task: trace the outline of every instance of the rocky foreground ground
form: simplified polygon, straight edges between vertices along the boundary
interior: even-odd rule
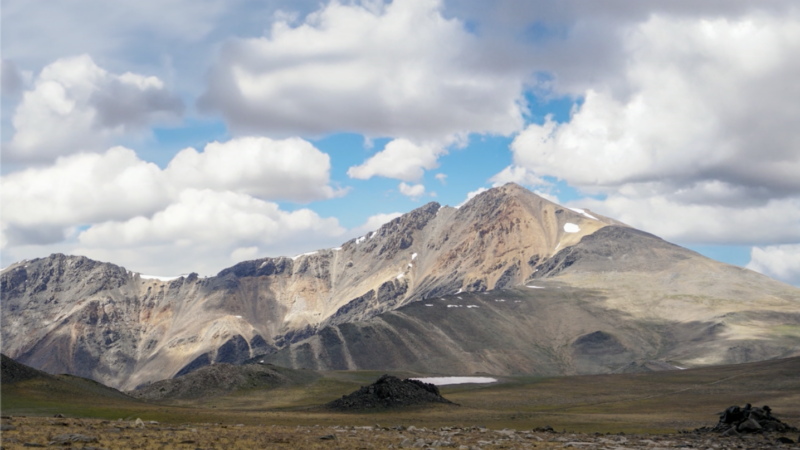
[[[494,430],[479,426],[429,428],[410,426],[325,427],[319,426],[229,425],[205,423],[177,425],[167,425],[142,420],[124,421],[88,419],[27,417],[2,417],[2,449],[40,447],[90,449],[382,449],[417,448],[474,450],[479,449],[540,449],[563,448],[594,449],[735,449],[800,448],[796,435],[766,432],[758,434],[724,437],[717,433],[705,432],[689,432],[667,435],[581,434],[539,428],[531,430]]]

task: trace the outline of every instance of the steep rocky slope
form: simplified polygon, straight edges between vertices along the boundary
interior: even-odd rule
[[[636,360],[672,358],[697,364],[764,359],[788,352],[799,334],[795,318],[800,309],[799,290],[748,271],[718,263],[589,211],[567,209],[546,200],[512,183],[480,194],[458,209],[430,203],[338,247],[303,255],[245,261],[205,279],[194,274],[169,281],[147,279],[122,267],[74,256],[57,255],[15,264],[1,272],[3,352],[19,361],[52,373],[68,372],[124,389],[187,373],[213,363],[237,363],[264,353],[291,367],[380,368],[375,361],[447,372],[489,371],[499,373],[581,373],[616,370]],[[448,322],[457,315],[438,316],[423,304],[489,291],[499,293],[513,288],[535,306],[512,313],[507,321]],[[366,345],[351,333],[391,320],[417,308],[425,308],[419,328],[387,325],[381,345]],[[540,291],[519,286],[529,280],[554,282],[573,297],[537,301]],[[682,327],[704,335],[697,340],[677,338],[664,345],[658,333],[681,333]],[[719,349],[745,336],[748,343],[731,352]],[[629,336],[619,331],[629,326],[639,330]],[[459,335],[474,343],[460,348]],[[465,308],[463,312],[490,311],[486,308]]]
[[[476,373],[553,375],[665,370],[716,364],[737,363],[800,355],[800,290],[748,270],[716,262],[636,229],[608,225],[541,263],[524,285],[488,292],[466,292],[430,298],[366,320],[323,328],[319,333],[266,357],[268,361],[289,367],[319,369],[414,370],[427,373],[468,374]]]
[[[459,291],[485,290],[518,284],[533,273],[537,264],[613,221],[560,207],[514,184],[483,193],[458,209],[430,203],[388,223],[376,231],[344,243],[341,247],[293,257],[267,258],[239,263],[214,277],[200,278],[195,274],[169,281],[151,280],[121,267],[76,256],[57,255],[11,265],[0,274],[3,316],[2,321],[3,351],[17,360],[50,372],[66,372],[92,378],[115,387],[130,389],[141,384],[181,374],[214,362],[237,363],[258,354],[268,353],[309,336],[325,326],[363,320],[423,298]]]

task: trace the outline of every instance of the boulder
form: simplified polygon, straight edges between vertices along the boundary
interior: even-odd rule
[[[722,433],[722,436],[727,437],[731,437],[738,436],[740,435],[735,427],[731,427],[726,431]]]
[[[98,438],[80,434],[63,434],[54,437],[48,445],[68,445],[74,443],[98,443]]]
[[[761,431],[762,427],[755,418],[749,418],[738,425],[736,429],[740,432],[754,432]]]

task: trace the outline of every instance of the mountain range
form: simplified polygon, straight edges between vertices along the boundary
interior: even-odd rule
[[[562,207],[512,183],[480,193],[458,209],[431,202],[387,223],[375,231],[332,248],[293,257],[264,258],[242,262],[208,278],[194,274],[167,281],[145,277],[117,265],[59,254],[13,264],[0,273],[2,320],[2,352],[20,362],[51,373],[68,373],[91,378],[113,387],[128,390],[216,363],[239,363],[253,359],[292,368],[327,369],[399,369],[452,374],[578,374],[670,369],[769,359],[800,355],[800,289],[745,269],[720,263],[594,212]]]

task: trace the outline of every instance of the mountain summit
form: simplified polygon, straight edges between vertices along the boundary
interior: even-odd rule
[[[125,389],[188,372],[215,362],[239,363],[260,354],[287,366],[317,368],[378,368],[411,367],[431,371],[472,373],[473,369],[496,373],[576,373],[609,372],[640,360],[669,358],[697,365],[786,356],[798,345],[799,333],[778,331],[800,326],[800,290],[746,270],[722,264],[592,212],[561,207],[513,183],[481,193],[458,209],[431,202],[335,249],[327,249],[302,255],[245,261],[205,279],[194,274],[167,282],[146,278],[120,267],[75,256],[58,255],[14,264],[1,273],[3,352],[23,363],[51,372],[68,372]],[[659,340],[660,333],[678,333],[682,322],[691,333],[707,333],[703,341],[726,345],[739,338],[742,350],[725,353],[711,344],[708,356],[681,338]],[[499,301],[489,307],[464,308],[464,295]],[[499,304],[518,305],[525,303],[542,309],[503,310]],[[539,332],[529,327],[551,327],[563,322],[560,332]],[[371,348],[363,347],[371,329],[379,337]],[[544,291],[525,285],[533,280],[550,283]],[[476,313],[471,316],[439,314],[441,310]],[[495,296],[514,292],[516,304]],[[412,327],[407,320],[415,310],[421,314]],[[642,331],[624,334],[626,325]],[[487,335],[482,344],[472,338]]]

